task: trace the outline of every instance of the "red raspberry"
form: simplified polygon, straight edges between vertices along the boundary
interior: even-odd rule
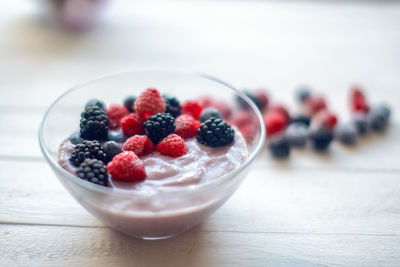
[[[353,112],[357,112],[368,113],[369,109],[370,109],[364,94],[359,87],[355,86],[351,87],[350,96],[351,108]]]
[[[239,130],[242,134],[246,141],[249,142],[253,141],[257,131],[255,126],[250,124],[246,124],[239,128]]]
[[[144,133],[143,123],[144,123],[142,118],[137,114],[136,113],[132,113],[125,117],[120,120],[123,133],[127,136],[131,136]]]
[[[273,135],[278,133],[284,129],[286,125],[286,120],[285,116],[282,113],[275,111],[271,112],[269,112],[263,117],[267,135]]]
[[[114,156],[112,161],[108,163],[107,168],[113,179],[129,182],[134,182],[143,181],[146,177],[145,168],[142,161],[136,156],[134,152],[130,151],[125,151]]]
[[[244,127],[242,126],[247,125],[251,123],[252,123],[252,116],[250,112],[243,110],[245,111],[242,111],[233,117],[232,121],[233,122],[231,123],[239,128]]]
[[[318,97],[310,96],[306,99],[306,107],[311,117],[319,111],[326,108],[327,106],[325,101],[324,98],[317,96]]]
[[[159,153],[173,157],[179,157],[185,154],[186,154],[186,147],[183,139],[179,136],[175,134],[170,134],[158,143],[156,148]]]
[[[120,120],[124,117],[128,115],[130,113],[127,108],[121,105],[117,104],[113,104],[109,106],[107,110],[107,116],[109,117],[110,123],[110,128],[112,129],[116,129],[120,127],[121,125]]]
[[[263,89],[257,89],[253,94],[257,101],[261,111],[264,111],[267,107],[269,103],[269,99],[267,94],[265,90]]]
[[[212,97],[208,96],[201,96],[198,100],[199,103],[203,108],[210,107],[213,105],[214,101]]]
[[[276,112],[280,113],[284,116],[285,120],[285,124],[288,124],[290,121],[290,115],[287,109],[284,105],[275,103],[268,108],[268,113],[272,112]]]
[[[202,111],[203,107],[200,105],[199,101],[193,100],[189,101],[187,101],[183,103],[182,108],[182,113],[185,114],[189,114],[193,116],[196,120],[198,120]]]
[[[135,135],[126,140],[124,144],[123,145],[123,150],[126,151],[131,151],[135,153],[138,157],[144,156],[149,154],[155,150],[155,146],[154,145],[148,137],[144,135]]]
[[[337,119],[336,115],[329,111],[325,109],[321,110],[313,117],[313,124],[318,126],[322,126],[327,128],[331,130],[336,126],[338,120]]]
[[[166,108],[165,102],[158,91],[159,90],[157,90],[153,88],[148,88],[140,94],[138,98],[136,100],[134,106],[136,113],[143,117],[147,118],[158,113],[164,113]]]
[[[197,135],[197,131],[200,125],[200,122],[196,120],[191,116],[186,114],[185,114],[178,116],[175,120],[175,133],[185,139],[185,138],[189,138],[194,137]]]

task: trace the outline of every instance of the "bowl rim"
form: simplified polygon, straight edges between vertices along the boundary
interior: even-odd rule
[[[59,101],[66,95],[87,85],[99,82],[111,78],[122,75],[144,73],[160,73],[169,74],[167,73],[190,75],[199,78],[207,79],[220,84],[230,89],[246,101],[258,118],[261,127],[261,137],[255,149],[242,164],[233,170],[215,179],[198,184],[185,187],[170,187],[162,191],[170,193],[186,191],[190,188],[192,190],[197,190],[217,184],[223,183],[230,177],[240,172],[253,162],[262,150],[266,138],[265,127],[262,116],[259,110],[256,106],[254,102],[249,99],[244,93],[227,83],[219,79],[207,74],[187,71],[163,70],[126,70],[103,75],[97,78],[88,80],[84,82],[79,83],[67,90],[55,99],[47,109],[43,117],[39,126],[38,139],[41,151],[50,166],[54,168],[64,176],[86,189],[96,191],[100,193],[107,194],[129,195],[130,196],[139,195],[143,196],[146,191],[116,190],[114,188],[102,186],[85,181],[72,174],[60,166],[53,158],[45,146],[44,141],[43,130],[48,116]]]

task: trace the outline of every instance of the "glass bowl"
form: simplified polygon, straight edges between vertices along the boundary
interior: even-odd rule
[[[208,76],[189,73],[168,71],[137,71],[111,75],[76,86],[57,98],[47,111],[41,123],[39,133],[39,143],[44,156],[60,181],[72,196],[87,210],[105,224],[132,236],[147,239],[158,239],[170,237],[183,232],[201,223],[221,206],[235,191],[246,176],[253,162],[262,149],[265,138],[265,131],[261,114],[251,100],[230,85]],[[103,187],[80,179],[64,169],[58,163],[58,151],[62,142],[72,133],[79,128],[80,115],[86,102],[90,99],[95,98],[102,100],[107,104],[120,103],[127,95],[137,95],[145,89],[150,87],[156,88],[161,92],[176,96],[180,101],[197,98],[206,95],[229,102],[234,114],[240,113],[245,105],[247,117],[247,128],[251,130],[251,135],[247,137],[248,158],[238,167],[232,171],[218,178],[199,184],[187,186],[162,188],[156,192],[151,190],[146,191],[118,190],[108,187]],[[147,209],[145,204],[150,202],[161,208],[155,209]],[[241,108],[233,104],[239,99],[241,103]]]

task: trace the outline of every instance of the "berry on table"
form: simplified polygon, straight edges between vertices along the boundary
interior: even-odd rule
[[[367,116],[367,120],[370,128],[374,131],[377,132],[383,132],[387,127],[389,122],[390,110],[389,112],[385,109],[384,109],[377,107],[373,107],[370,111]]]
[[[145,167],[143,163],[134,152],[130,151],[125,151],[113,157],[112,161],[108,163],[107,167],[109,172],[113,179],[128,182],[136,182],[143,181],[146,177]]]
[[[323,151],[327,150],[333,139],[333,135],[332,131],[326,128],[322,127],[314,129],[309,133],[309,135],[313,148],[318,151]]]
[[[153,143],[156,144],[162,139],[164,138],[171,133],[173,133],[175,129],[175,119],[168,113],[159,113],[157,114],[149,117],[147,121],[144,123],[144,127],[146,135],[150,138]]]
[[[200,105],[199,101],[193,100],[188,100],[190,101],[185,101],[182,105],[182,114],[189,114],[193,116],[196,120],[198,120],[203,109],[204,108]]]
[[[199,120],[201,122],[203,122],[211,118],[211,117],[218,118],[222,119],[222,116],[220,112],[216,109],[211,107],[204,108],[200,115]]]
[[[90,141],[85,139],[82,143],[75,145],[74,149],[69,159],[69,160],[73,165],[78,166],[87,158],[92,159],[97,159],[102,161],[106,163],[107,161],[107,156],[103,150],[100,144],[97,140]]]
[[[115,129],[120,128],[121,125],[120,120],[124,117],[128,115],[130,113],[128,109],[124,106],[117,104],[113,104],[109,106],[107,110],[107,115],[110,121],[110,129]]]
[[[135,112],[134,105],[134,104],[136,100],[136,96],[129,96],[124,99],[123,104],[127,110],[131,113]]]
[[[351,118],[351,123],[354,125],[357,132],[360,136],[366,135],[368,131],[369,127],[367,119],[367,116],[363,113],[355,113],[353,116],[352,120]]]
[[[299,103],[305,103],[307,99],[311,96],[311,92],[310,89],[304,86],[303,86],[299,88],[298,88],[296,92],[296,97]]]
[[[286,107],[282,104],[274,103],[275,104],[271,104],[268,109],[268,113],[273,112],[281,113],[284,116],[285,120],[285,124],[288,124],[290,122],[291,118],[289,113]]]
[[[167,113],[171,114],[174,118],[178,117],[181,113],[181,108],[180,103],[176,97],[173,97],[166,94],[164,94],[163,97],[165,101],[166,108],[165,113]]]
[[[303,147],[307,144],[306,143],[308,135],[308,130],[306,125],[302,123],[291,123],[287,128],[284,135],[285,139],[286,139],[290,146],[295,147],[299,147],[297,148]]]
[[[84,139],[81,138],[80,133],[73,133],[73,134],[69,136],[68,140],[73,144],[75,145],[83,142]]]
[[[284,136],[277,136],[273,137],[269,140],[268,147],[272,156],[275,158],[280,159],[287,158],[290,154],[290,146],[288,142]]]
[[[103,110],[104,111],[106,110],[106,106],[104,102],[100,100],[96,99],[92,99],[90,100],[86,103],[85,108],[86,110],[89,107],[96,106]]]
[[[323,97],[319,96],[311,96],[307,98],[305,102],[307,110],[310,116],[312,116],[317,113],[317,112],[326,108],[327,106],[325,101]]]
[[[286,126],[286,119],[284,115],[282,113],[278,112],[268,112],[268,113],[263,116],[265,117],[263,117],[267,135],[274,135],[282,131],[283,131]]]
[[[326,109],[323,109],[316,113],[314,117],[313,118],[313,126],[316,125],[319,127],[321,126],[327,128],[331,130],[333,130],[337,123],[337,119],[336,115]]]
[[[108,182],[108,171],[106,165],[101,160],[93,159],[85,159],[79,166],[77,170],[76,171],[76,176],[82,179],[90,182],[96,184],[103,186],[107,186]]]
[[[269,99],[267,94],[265,90],[263,89],[256,89],[258,90],[254,91],[253,95],[256,100],[256,102],[260,110],[263,111],[267,108],[269,103]]]
[[[164,113],[166,108],[164,99],[161,96],[158,90],[153,88],[148,88],[139,95],[134,104],[134,108],[137,114],[143,117],[148,118],[148,117],[158,113]]]
[[[309,127],[311,122],[311,118],[307,115],[303,114],[298,114],[291,118],[290,124],[297,123],[295,124],[299,123],[305,125],[307,127]]]
[[[241,96],[237,95],[236,96],[236,101],[241,109],[250,109],[250,106]],[[257,107],[258,108],[260,109],[260,105],[257,99],[251,92],[247,90],[243,90],[242,93],[248,97]]]
[[[188,138],[195,137],[197,134],[198,129],[200,125],[200,122],[194,119],[191,115],[184,114],[179,116],[178,116],[175,121],[175,133],[185,139]]]
[[[139,157],[147,155],[153,152],[155,149],[154,145],[148,137],[144,135],[135,135],[126,140],[124,144],[123,145],[123,150],[126,151],[131,151],[133,152]]]
[[[186,154],[186,147],[184,141],[181,137],[176,134],[170,134],[159,142],[156,147],[157,151],[164,155],[170,156],[173,157],[178,157],[182,156]]]
[[[355,144],[356,143],[358,134],[357,131],[356,127],[352,124],[345,124],[341,125],[338,125],[335,130],[334,135],[335,133],[335,138],[340,142],[345,145],[349,145],[350,146]]]
[[[89,140],[106,140],[108,137],[109,120],[104,110],[101,109],[97,106],[89,106],[85,111],[81,113],[80,126],[80,134],[82,138]]]
[[[212,147],[219,147],[228,145],[232,143],[234,139],[235,135],[234,129],[224,121],[222,119],[212,118],[201,124],[198,130],[197,137],[198,142],[204,145]]]
[[[143,120],[139,115],[135,113],[132,113],[128,115],[121,119],[121,126],[123,133],[127,136],[132,136],[138,134],[143,134],[144,132],[143,124]]]
[[[104,153],[107,155],[107,161],[111,161],[114,156],[122,152],[122,150],[121,145],[114,141],[108,141],[104,143],[103,148]]]
[[[369,111],[369,106],[367,103],[366,97],[365,96],[360,87],[356,86],[353,86],[350,90],[350,98],[351,110],[354,112],[359,112],[368,113]]]

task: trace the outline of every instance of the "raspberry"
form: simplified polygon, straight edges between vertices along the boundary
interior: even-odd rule
[[[128,111],[132,113],[135,112],[134,105],[134,104],[136,100],[136,96],[130,96],[126,97],[123,103],[123,104],[127,109]]]
[[[108,137],[109,120],[104,110],[95,105],[96,106],[90,106],[81,114],[80,127],[80,134],[82,138],[89,140],[106,140]]]
[[[258,104],[259,109],[262,111],[263,111],[267,108],[269,101],[269,99],[267,94],[264,89],[257,89],[253,94]]]
[[[240,111],[236,116],[235,115],[231,123],[239,128],[240,128],[245,125],[250,124],[252,121],[252,116],[250,112],[248,111],[242,110],[244,111]]]
[[[171,114],[174,118],[178,117],[181,113],[181,108],[180,103],[177,99],[177,98],[164,94],[163,97],[165,101],[166,107],[165,113],[167,113]]]
[[[214,101],[212,97],[210,96],[205,95],[198,98],[199,105],[200,104],[203,108],[210,107],[213,105]]]
[[[175,119],[175,133],[185,139],[185,138],[189,138],[194,137],[197,135],[197,131],[200,125],[200,122],[196,120],[191,116],[186,114],[184,114]]]
[[[99,142],[95,140],[94,141],[84,140],[82,143],[75,145],[74,150],[71,155],[69,159],[69,160],[73,165],[78,166],[87,158],[91,159],[95,158],[101,160],[106,163],[107,161],[107,156],[101,147]]]
[[[254,125],[250,124],[246,124],[239,128],[239,130],[242,134],[246,141],[250,143],[250,142],[254,140],[254,136],[255,137],[257,132],[257,128]]]
[[[112,161],[107,165],[108,170],[111,175],[113,179],[129,182],[137,182],[142,181],[146,178],[146,174],[144,165],[142,161],[136,156],[134,152],[130,151],[124,151],[114,157]]]
[[[197,137],[198,142],[204,145],[212,147],[219,147],[228,145],[232,143],[234,139],[235,135],[234,129],[224,121],[222,119],[212,118],[201,124],[198,130]]]
[[[187,101],[183,103],[182,108],[182,113],[189,114],[193,116],[196,120],[198,120],[202,111],[203,107],[200,105],[199,101],[193,100],[191,101]]]
[[[174,132],[175,128],[175,119],[168,113],[159,113],[157,114],[152,116],[148,118],[148,119],[144,124],[145,132],[146,134],[151,140],[154,144],[157,144],[158,142],[169,134]]]
[[[331,130],[336,126],[337,122],[337,117],[331,112],[325,109],[323,109],[316,113],[313,119],[313,125],[316,125],[324,127],[330,130]]]
[[[368,113],[369,109],[370,109],[364,94],[358,86],[353,86],[351,89],[350,94],[351,108],[353,112],[359,112]]]
[[[286,120],[285,116],[282,113],[274,111],[276,112],[269,112],[263,117],[267,135],[272,135],[276,134],[280,132],[285,128],[286,124]]]
[[[106,106],[104,102],[97,99],[92,99],[90,100],[86,103],[85,108],[86,110],[89,107],[96,106],[103,110],[104,111],[106,110]]]
[[[133,152],[139,157],[147,155],[154,151],[155,149],[154,145],[148,137],[144,135],[135,135],[126,140],[124,144],[123,145],[123,150],[126,151],[131,151]]]
[[[124,134],[128,136],[132,136],[138,134],[143,134],[144,130],[143,125],[143,120],[138,114],[134,113],[133,113],[121,119],[121,127]]]
[[[111,104],[107,110],[107,115],[110,121],[110,127],[111,129],[115,129],[120,128],[121,125],[120,122],[121,119],[129,114],[129,112],[127,108],[121,105],[117,104]]]
[[[157,89],[152,88],[148,88],[139,95],[134,104],[134,108],[137,114],[146,118],[155,114],[160,113],[164,113],[166,108],[164,99],[161,96]]]
[[[285,122],[287,125],[290,121],[291,120],[290,115],[287,109],[284,105],[275,103],[268,108],[268,112],[276,112],[280,113],[284,116],[285,120]]]
[[[186,147],[183,139],[179,136],[175,134],[170,134],[165,138],[158,143],[157,147],[157,151],[161,153],[162,154],[167,155],[173,157],[178,157],[182,156],[186,154]]]
[[[316,96],[318,97],[309,96],[305,101],[308,112],[311,117],[319,111],[326,108],[327,106],[325,101],[322,97]]]
[[[222,116],[220,112],[216,109],[211,107],[204,108],[200,115],[199,120],[201,122],[203,122],[211,118],[212,117],[218,118],[222,119]]]
[[[102,161],[95,159],[85,159],[85,161],[80,164],[78,169],[76,171],[76,176],[77,176],[82,179],[90,182],[96,184],[103,186],[107,186],[108,182],[108,171],[106,166]]]

